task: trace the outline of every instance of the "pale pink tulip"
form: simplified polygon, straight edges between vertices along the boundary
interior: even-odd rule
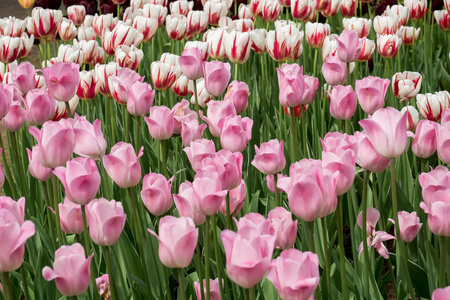
[[[37,146],[33,146],[32,151],[28,149],[26,149],[28,154],[29,162],[29,164],[28,169],[31,175],[38,180],[43,181],[47,181],[52,175],[52,168],[49,168],[42,166],[39,160],[40,153],[39,146],[35,145]]]
[[[19,130],[23,125],[25,121],[26,112],[24,108],[22,107],[20,103],[22,101],[13,101],[12,105],[11,105],[7,115],[2,119],[2,124],[4,128],[5,129],[10,132],[15,132]]]
[[[295,221],[292,220],[292,214],[283,207],[277,207],[268,212],[269,230],[269,234],[270,234],[276,237],[275,246],[276,249],[285,249],[292,248],[296,240],[297,234],[297,220]]]
[[[206,220],[206,216],[197,212],[194,208],[193,199],[193,195],[194,191],[191,183],[185,180],[179,187],[179,193],[173,195],[175,205],[176,205],[178,212],[181,217],[191,218],[196,226],[203,224]]]
[[[259,149],[255,144],[255,156],[252,162],[253,167],[254,166],[264,174],[271,175],[279,173],[285,168],[286,162],[284,155],[284,144],[283,140],[281,143],[275,139],[268,142],[261,144]]]
[[[202,65],[203,59],[201,50],[198,48],[191,48],[183,51],[181,56],[179,60],[180,67],[184,75],[191,80],[196,80],[203,77],[203,69]]]
[[[84,231],[83,224],[81,206],[78,204],[76,204],[69,200],[66,197],[63,204],[61,203],[58,204],[59,208],[61,229],[66,233],[69,234],[80,234]]]
[[[98,292],[101,297],[106,299],[110,298],[110,290],[109,275],[107,274],[105,274],[97,278],[96,279],[96,283]]]
[[[240,152],[244,151],[246,147],[249,140],[251,139],[252,133],[253,120],[247,117],[243,118],[240,116],[231,117],[233,116],[228,116],[219,124],[220,132],[220,141],[223,148],[229,150],[233,152],[239,151]]]
[[[137,81],[131,85],[128,89],[127,96],[127,109],[129,113],[135,116],[140,116],[148,113],[153,103],[154,95],[155,91],[151,89],[151,85],[143,82]]]
[[[22,197],[17,201],[16,201],[9,197],[5,196],[0,196],[0,209],[5,209],[7,210],[15,216],[19,225],[23,225],[24,221],[25,207],[25,199],[26,198]]]
[[[70,100],[75,96],[78,86],[80,80],[79,69],[79,65],[72,63],[62,63],[56,63],[49,67],[43,69],[43,74],[45,79],[46,85],[50,93],[54,99],[59,101],[66,102]]]
[[[282,106],[291,108],[303,104],[302,101],[305,88],[305,83],[303,75],[303,67],[300,67],[296,64],[289,65],[284,63],[281,68],[277,68],[278,82],[280,92],[279,95],[279,100]]]
[[[186,154],[195,172],[200,168],[201,168],[203,159],[208,158],[213,158],[215,154],[215,146],[213,141],[205,139],[198,139],[190,143],[190,147],[185,147],[183,150]]]
[[[203,62],[203,71],[205,79],[205,87],[207,92],[213,96],[218,97],[223,94],[227,86],[231,76],[231,72],[230,71],[231,67],[229,63],[224,63],[217,61],[213,61],[211,62]]]
[[[384,106],[387,88],[389,87],[390,81],[389,79],[382,79],[378,77],[368,76],[361,80],[355,80],[355,90],[361,107],[367,114],[372,115],[376,111]]]
[[[418,122],[415,134],[413,134],[413,139],[411,148],[413,152],[417,157],[424,158],[428,158],[436,152],[437,148],[437,139],[436,130],[438,130],[438,126],[437,123],[427,120],[422,120]]]
[[[35,70],[34,66],[30,63],[26,61],[22,62],[19,66],[12,70],[11,75],[14,85],[23,94],[27,94],[29,90],[33,89],[35,85]]]
[[[56,107],[55,105],[55,101],[45,89],[33,89],[28,92],[26,98],[25,105],[26,109],[26,113],[25,117],[28,123],[32,125],[43,125],[46,121],[50,119],[54,116]]]
[[[447,286],[449,287],[437,289],[433,291],[432,297],[431,300],[448,300],[450,296],[450,286]]]
[[[236,110],[236,113],[240,114],[241,113],[247,108],[248,103],[249,89],[248,85],[244,82],[240,82],[236,80],[235,80],[230,83],[230,84],[225,95],[224,100],[227,101],[227,100],[232,102]]]
[[[220,292],[220,288],[218,279],[212,280],[214,279],[209,279],[210,283],[209,288],[210,286],[210,299],[213,300],[221,300]],[[200,283],[198,282],[194,282],[194,287],[197,299],[197,300],[206,299],[206,282],[204,278],[203,282],[203,286],[204,290],[203,293],[204,295],[202,299]],[[437,299],[440,300],[442,299]]]
[[[227,190],[223,189],[222,184],[217,178],[205,177],[195,177],[193,184],[193,205],[195,210],[199,213],[206,215],[212,215],[216,213],[219,209],[227,194]]]
[[[346,86],[338,85],[334,86],[331,93],[327,92],[330,98],[330,113],[332,117],[336,119],[347,120],[351,119],[356,110],[357,102],[356,94],[353,90],[352,86]]]
[[[153,216],[160,216],[167,212],[172,206],[172,202],[171,185],[174,178],[173,176],[169,181],[163,175],[156,173],[150,173],[144,176],[143,181],[141,196],[143,202],[145,206],[150,212]]]
[[[148,126],[148,128],[153,139],[158,140],[164,140],[168,139],[173,135],[174,129],[174,120],[173,116],[174,112],[169,109],[168,107],[164,106],[155,106],[150,109],[150,113],[149,117],[144,116],[144,119]]]
[[[207,105],[207,115],[208,116],[204,117],[202,112],[200,112],[200,116],[208,125],[209,130],[213,136],[218,137],[220,136],[220,132],[219,123],[229,116],[233,117],[237,115],[236,110],[234,106],[231,102],[227,101],[209,101]]]
[[[379,173],[385,170],[390,164],[390,160],[383,157],[376,152],[371,143],[364,132],[360,132],[356,131],[354,135],[356,139],[358,147],[357,148],[356,162],[360,167],[364,169],[375,173]]]
[[[414,240],[423,224],[419,222],[421,221],[420,220],[416,212],[409,213],[405,211],[400,211],[399,213],[398,211],[399,229],[400,227],[401,238],[403,242],[411,242]],[[390,219],[388,220],[394,224],[395,224],[394,219]]]
[[[75,115],[75,121],[73,125],[75,136],[75,142],[76,140],[74,151],[77,154],[84,157],[91,158],[95,160],[99,160],[101,156],[105,154],[107,144],[105,139],[101,130],[101,121],[97,119],[92,124],[87,120],[85,116],[81,116]]]

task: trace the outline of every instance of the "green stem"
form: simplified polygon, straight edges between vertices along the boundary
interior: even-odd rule
[[[295,162],[299,161],[300,157],[299,153],[297,137],[297,129],[295,119],[295,108],[291,107],[290,109],[289,107],[290,112],[291,124],[292,144],[293,154],[294,158],[294,162]]]
[[[70,107],[70,103],[68,101],[63,103],[65,103],[65,105],[66,109],[68,118],[72,118],[71,108]]]
[[[209,239],[210,223],[210,216],[206,216],[205,229],[205,234],[204,232],[205,238],[205,276],[206,296],[206,300],[210,300],[211,295],[210,294],[210,281],[209,283],[210,277],[210,247],[209,243],[210,237]]]
[[[234,79],[237,80],[239,79],[237,79],[238,75],[238,65],[236,62],[234,65],[235,67],[234,72],[235,70],[234,75]]]
[[[400,261],[403,265],[404,275],[406,277],[407,285],[411,297],[415,298],[414,288],[411,281],[407,264],[406,255],[404,244],[401,238],[401,234],[399,226],[398,215],[398,209],[396,188],[395,165],[395,159],[391,159],[390,169],[391,175],[391,187],[393,207],[393,211],[394,217],[397,242],[396,254],[397,262],[397,266],[400,266]],[[401,270],[399,267],[397,270],[397,276],[398,278]]]
[[[72,300],[78,300],[78,298],[75,294],[75,296],[71,296],[67,297],[67,299]]]
[[[62,233],[60,221],[59,205],[59,198],[57,186],[57,177],[54,175],[52,176],[53,194],[54,209],[56,216],[56,224],[57,234],[58,238],[57,245],[60,246],[64,244],[64,238]]]
[[[314,223],[313,221],[311,222],[307,222],[308,229],[307,227],[308,236],[309,250],[312,252],[316,253],[314,239]]]
[[[31,298],[29,294],[28,287],[27,276],[25,267],[22,263],[22,266],[20,268],[21,274],[22,276],[23,288],[25,296],[25,300],[31,300]]]
[[[184,281],[183,270],[181,269],[177,269],[179,282],[179,287],[182,299],[183,300],[187,300],[185,286]]]
[[[126,107],[126,105],[123,105],[123,111],[125,114],[125,133],[124,131],[125,137],[125,143],[129,143],[130,135],[129,131],[130,123],[130,115],[127,110]]]
[[[135,139],[135,149],[136,153],[139,153],[140,145],[140,130],[141,116],[137,116],[136,118]]]
[[[197,243],[196,248],[198,264],[198,273],[200,286],[201,296],[201,300],[205,300],[204,288],[203,279],[203,274],[201,261],[202,255],[200,249],[199,243]]]
[[[253,287],[249,289],[249,294],[250,294],[249,296],[250,300],[255,300],[255,287]]]
[[[306,128],[307,124],[306,119],[306,111],[303,110],[303,107],[301,107],[301,114],[302,122],[301,126],[302,128],[302,139],[303,153],[303,157],[305,158],[309,157],[307,149],[307,145]]]
[[[351,85],[351,76],[350,67],[350,63],[346,63],[346,72],[347,76],[346,85]]]
[[[313,73],[313,77],[317,76],[316,75],[317,58],[318,56],[318,49],[313,50],[315,51],[314,58]],[[317,14],[317,18],[319,15],[320,14]]]
[[[115,101],[111,99],[106,99],[108,102],[110,113],[109,118],[110,116],[110,121],[109,123],[111,127],[111,140],[112,144],[115,144],[115,121],[116,117],[114,113],[114,109],[113,106]]]
[[[230,200],[229,193],[227,193],[226,198],[226,211],[227,217],[226,215],[227,223],[227,229],[232,230],[232,220],[230,204]]]
[[[109,280],[111,295],[111,300],[117,300],[116,291],[114,279],[114,274],[112,268],[110,251],[110,247],[108,246],[106,246],[104,247],[105,251],[105,258],[107,267],[107,271],[109,276]]]
[[[321,218],[322,233],[323,237],[324,250],[325,264],[326,282],[328,299],[331,299],[332,293],[331,285],[330,262],[328,247],[328,240],[327,229],[325,221],[325,218]]]
[[[9,275],[6,271],[5,273],[0,273],[1,277],[2,284],[5,297],[5,300],[14,300],[14,297],[11,284],[9,277]]]
[[[280,202],[278,189],[277,187],[278,177],[277,175],[279,174],[274,174],[273,177],[274,175],[274,180],[275,202],[276,207],[280,206]]]
[[[221,263],[221,258],[219,252],[219,244],[217,234],[216,220],[216,216],[215,214],[211,216],[212,226],[214,244],[214,248],[216,261],[217,265],[218,280],[219,284],[221,299],[225,299],[222,283],[222,277],[223,279],[222,272],[223,268],[220,267]]]
[[[172,299],[172,297],[170,287],[168,272],[167,267],[163,265],[163,272],[165,280],[165,284],[167,296],[167,299]]]
[[[45,203],[47,207],[46,216],[47,214],[47,221],[49,225],[48,231],[49,230],[52,241],[53,248],[56,249],[56,241],[54,233],[54,229],[55,227],[53,224],[53,219],[51,214],[49,210],[47,209],[50,207],[50,203],[48,190],[47,187],[46,182],[39,181],[43,190]]]
[[[7,160],[6,156],[6,152],[3,143],[3,139],[0,135],[0,148],[2,149],[1,153],[3,165],[4,165],[3,169],[6,176],[6,178],[10,187],[13,198],[16,199],[18,199],[16,189],[15,191],[16,186],[12,178],[9,166]]]
[[[349,295],[345,265],[345,259],[344,238],[344,234],[343,229],[344,231],[343,220],[343,197],[339,195],[338,199],[337,214],[338,239],[339,243],[340,263],[340,267],[342,292],[344,300],[349,300]]]
[[[195,103],[195,108],[197,113],[197,117],[200,118],[199,111],[199,106],[197,90],[197,80],[193,80],[194,91]]]
[[[17,132],[11,132],[9,136],[10,136],[11,140],[12,151],[11,151],[15,162],[14,163],[18,177],[18,178],[20,182],[19,184],[21,188],[21,193],[22,195],[26,195],[28,194],[27,187],[24,174],[23,175],[23,170],[21,162],[18,155],[19,153],[17,140],[16,136]],[[34,208],[34,204],[29,206]]]
[[[446,285],[446,276],[445,271],[446,265],[445,261],[446,253],[446,237],[444,236],[439,236],[440,246],[440,252],[439,271],[439,286],[440,288],[444,288]]]
[[[83,231],[84,241],[86,254],[87,258],[91,254],[90,239],[87,222],[86,214],[85,205],[81,205],[82,218],[83,224]],[[94,293],[94,297],[95,299],[99,299],[99,295],[96,286],[94,267],[94,266],[91,262],[90,266],[91,272],[90,276],[91,286],[93,287]],[[89,294],[89,299],[90,297],[90,292]]]
[[[246,300],[250,300],[250,290],[248,289],[244,289],[244,299]]]
[[[162,172],[165,178],[169,177],[168,176],[167,171],[167,140],[162,140],[160,141],[161,147],[162,165]]]

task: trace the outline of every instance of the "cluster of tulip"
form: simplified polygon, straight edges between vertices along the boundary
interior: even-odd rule
[[[57,299],[62,295],[69,299],[188,299],[194,295],[199,299],[383,299],[388,281],[397,299],[421,297],[436,300],[449,299],[450,172],[443,164],[450,164],[450,77],[444,66],[449,66],[450,0],[445,0],[446,10],[434,11],[434,20],[425,0],[405,0],[404,5],[390,5],[380,16],[362,15],[362,2],[350,0],[251,0],[248,5],[226,0],[202,0],[203,10],[194,10],[194,1],[133,0],[120,16],[122,20],[112,14],[87,15],[85,5],[67,6],[67,19],[61,11],[35,7],[26,21],[10,17],[0,21],[0,116],[8,144],[0,139],[1,164],[0,181],[4,196],[0,196],[0,299]],[[40,70],[25,60],[36,38],[39,42]],[[119,12],[124,1],[115,0]],[[319,12],[328,22],[319,23]],[[287,20],[280,20],[284,6]],[[416,66],[416,57],[425,60]]]

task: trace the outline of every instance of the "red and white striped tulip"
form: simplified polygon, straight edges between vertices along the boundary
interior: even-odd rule
[[[318,12],[323,12],[329,5],[331,1],[332,0],[317,0],[316,2],[315,11]]]
[[[423,119],[425,119],[436,122],[439,122],[441,118],[442,112],[449,107],[450,102],[449,104],[450,96],[447,91],[440,91],[442,92],[437,92],[433,94],[429,93],[423,94],[417,94],[416,98],[417,100],[417,105],[419,109],[421,115]]]
[[[96,40],[92,40],[88,41],[84,40],[80,40],[78,44],[83,53],[83,63],[87,64],[90,63],[94,65],[93,63],[97,54],[99,46]]]
[[[137,70],[142,59],[144,54],[142,50],[137,48],[136,47],[132,45],[131,47],[125,45],[121,45],[116,49],[114,61],[121,67],[124,68],[129,68],[136,71]]]
[[[97,15],[93,18],[92,22],[92,26],[94,30],[98,37],[102,37],[104,28],[108,28],[111,32],[117,24],[118,23],[118,19],[114,17],[112,13],[110,14],[105,14],[98,16]],[[84,25],[87,26],[89,25]]]
[[[326,36],[330,35],[330,26],[327,24],[318,23],[314,23],[308,22],[305,27],[305,32],[307,41],[310,46],[314,48],[322,48],[323,43]]]
[[[92,40],[96,40],[96,34],[94,28],[90,26],[82,26],[78,27],[78,32],[77,37],[79,41],[84,40],[88,41]]]
[[[294,19],[302,21],[307,20],[309,16],[310,16],[312,11],[315,11],[316,1],[314,0],[291,0],[291,12]]]
[[[114,62],[111,62],[107,64],[97,64],[95,67],[95,73],[98,86],[98,89],[101,94],[106,97],[111,97],[111,92],[109,82],[109,78],[117,76],[118,72],[120,68],[118,64]]]
[[[402,26],[406,26],[407,23],[409,19],[409,8],[402,5],[391,5],[393,6],[388,6],[384,12],[384,15],[394,17],[398,16],[398,27]]]
[[[0,61],[5,64],[7,64],[11,63],[20,57],[22,45],[21,42],[21,38],[17,37],[1,36],[0,39]]]
[[[340,6],[341,0],[331,0],[329,4],[325,10],[321,12],[324,17],[329,18],[330,18],[336,15],[340,8]]]
[[[256,53],[258,54],[262,54],[266,52],[266,43],[267,31],[264,29],[254,29],[254,30],[250,32],[251,45],[251,49]]]
[[[181,74],[180,69],[174,66],[167,63],[164,63],[160,61],[156,61],[151,64],[151,71],[150,76],[155,89],[160,90],[165,90],[169,89],[178,78]]]
[[[294,42],[291,36],[287,32],[280,30],[276,30],[268,31],[266,39],[266,47],[269,54],[274,60],[281,62],[286,60],[292,55],[294,48]]]
[[[207,34],[207,41],[209,44],[209,56],[213,59],[222,60],[226,58],[226,54],[223,42],[224,36],[227,32],[223,29],[219,28],[215,29],[210,29]]]
[[[187,18],[183,15],[168,15],[166,18],[166,31],[170,39],[177,40],[177,41],[181,40],[185,37],[187,29]]]
[[[238,15],[239,19],[250,19],[253,21],[255,20],[255,16],[252,14],[251,9],[249,4],[240,3],[238,10]]]
[[[159,5],[151,4],[145,4],[142,9],[145,17],[157,19],[158,21],[158,27],[161,27],[163,23],[164,24],[168,11],[167,7]]]
[[[67,44],[68,45],[61,44],[58,50],[57,60],[58,62],[75,63],[80,65],[83,61],[83,51],[80,49],[76,40],[74,40],[74,44],[73,45]]]
[[[399,18],[398,16],[376,16],[373,21],[373,27],[375,31],[378,35],[387,34],[395,34],[398,28]]]
[[[223,42],[225,49],[227,57],[232,63],[237,63],[241,64],[246,62],[249,59],[251,41],[250,38],[250,34],[247,32],[241,32],[234,30],[229,32],[224,35],[224,40]]]
[[[66,18],[63,18],[58,29],[58,32],[60,36],[63,41],[72,41],[77,35],[77,29],[73,22],[73,21],[70,20]]]
[[[407,101],[417,95],[420,90],[421,86],[422,78],[421,74],[417,72],[410,72],[406,71],[402,73],[396,73],[393,77],[391,82],[392,84],[392,88],[393,92],[396,97],[401,99],[401,102]]]
[[[56,10],[44,9],[40,7],[36,7],[32,10],[31,17],[28,18],[27,27],[29,33],[34,35],[36,39],[37,38],[43,38],[50,37],[55,35],[63,18],[62,11]]]
[[[352,17],[350,18],[345,18],[343,19],[343,23],[344,29],[349,30],[355,30],[358,32],[358,36],[361,38],[366,37],[369,35],[371,27],[372,27],[372,21],[371,19],[361,18]]]
[[[362,40],[362,44],[361,51],[359,56],[358,61],[367,61],[372,55],[374,51],[375,47],[375,42],[366,38]]]
[[[266,22],[273,22],[277,20],[281,13],[281,11],[282,7],[278,1],[279,0],[261,0],[260,7],[261,5],[261,9],[262,19]]]
[[[356,1],[357,0],[342,0],[340,4],[340,11],[343,17],[348,18],[350,18],[354,16],[355,15]]]
[[[80,81],[77,90],[77,96],[81,99],[86,101],[94,99],[98,92],[97,84],[97,80],[95,70],[91,70],[89,71],[81,71],[80,74]]]
[[[208,16],[208,22],[210,25],[217,26],[220,18],[227,15],[228,13],[228,8],[226,3],[220,3],[222,2],[217,3],[212,1],[207,1],[204,5],[203,10]]]
[[[27,19],[23,20],[13,17],[10,16],[10,17],[0,20],[0,35],[4,35],[12,37],[19,37],[25,32],[27,23]]]
[[[115,51],[116,50],[118,46],[123,45],[129,46],[133,45],[136,47],[141,43],[143,39],[143,35],[133,27],[120,23],[114,28],[112,32],[111,43],[114,50]]]
[[[420,28],[415,29],[417,28],[411,27],[401,26],[398,30],[396,34],[402,39],[403,44],[407,45],[411,45],[415,42],[416,42],[419,36],[420,30]]]
[[[441,29],[447,31],[449,31],[450,29],[450,13],[446,10],[441,10],[437,11],[434,11],[434,15],[436,22]]]
[[[137,16],[144,16],[144,15],[141,9],[138,9],[134,7],[130,6],[131,7],[126,8],[123,14],[123,21],[126,23],[128,23],[128,21],[133,22],[134,20]]]
[[[67,6],[67,10],[68,18],[73,21],[73,22],[76,26],[80,26],[84,22],[86,15],[86,8],[82,5],[72,5],[68,7]]]
[[[377,35],[377,45],[378,51],[381,56],[385,58],[391,58],[395,57],[398,53],[399,50],[402,43],[402,39],[396,35],[394,34],[385,34],[381,35]]]
[[[169,4],[171,14],[175,15],[178,14],[183,15],[187,17],[188,13],[193,10],[194,3],[193,1],[181,0],[176,0],[178,1],[171,2],[170,5]]]
[[[144,16],[136,16],[133,21],[132,26],[143,35],[143,42],[147,42],[151,40],[154,36],[155,35],[158,28],[158,20],[153,18],[149,18]]]
[[[404,2],[404,6],[409,8],[409,19],[412,20],[420,20],[424,15],[426,11],[427,7],[427,0],[405,0]]]

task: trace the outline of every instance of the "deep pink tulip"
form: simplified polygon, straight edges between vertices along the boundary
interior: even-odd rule
[[[361,50],[362,46],[362,42],[359,38],[357,30],[348,30],[344,29],[340,35],[341,36],[335,36],[338,45],[337,48],[337,55],[341,61],[346,63],[355,62],[359,57]]]
[[[255,144],[255,156],[251,164],[256,167],[259,171],[267,175],[279,173],[285,168],[286,162],[284,155],[284,141],[280,142],[274,139],[262,144],[259,149]]]
[[[77,157],[66,163],[66,167],[58,167],[52,172],[58,177],[65,188],[66,196],[69,200],[77,204],[86,205],[94,199],[100,186],[101,181],[101,177],[95,162],[93,159],[81,157]]]
[[[267,175],[266,179],[266,183],[269,190],[273,193],[275,193],[275,188],[274,175]],[[288,177],[287,175],[283,175],[280,173],[278,173],[277,176],[277,180],[279,180],[282,178]],[[283,191],[279,188],[277,188],[278,192],[280,193]]]
[[[354,180],[356,170],[355,169],[355,158],[354,154],[352,150],[347,150],[339,156],[332,152],[322,152],[322,166],[329,171],[335,176],[335,185],[336,193],[338,196],[342,195],[348,191],[352,185]]]
[[[303,67],[299,67],[298,64],[283,64],[281,68],[277,68],[278,82],[279,87],[280,91],[279,96],[279,100],[282,106],[287,107],[296,107],[299,105],[303,104],[302,101],[305,88],[305,83],[303,75],[302,76]]]
[[[54,270],[47,266],[43,268],[42,275],[46,281],[50,281],[55,279],[56,285],[60,293],[66,297],[79,295],[85,293],[88,287],[90,280],[90,264],[94,254],[92,254],[86,259],[84,247],[78,243],[76,243],[70,246],[61,246],[55,253]]]
[[[192,219],[184,217],[177,218],[173,216],[164,216],[159,223],[159,236],[154,232],[148,229],[149,232],[157,237],[159,241],[159,257],[163,265],[169,268],[185,268],[190,264],[195,250],[198,238],[198,231]]]
[[[17,201],[16,201],[9,197],[5,196],[0,196],[0,209],[5,209],[7,210],[15,216],[20,226],[24,223],[25,203],[25,199],[26,198],[22,197]]]
[[[109,84],[112,97],[120,104],[127,104],[128,94],[129,88],[136,82],[143,82],[144,77],[142,77],[136,72],[128,68],[120,68],[116,77],[109,77]]]
[[[208,157],[212,159],[215,155],[215,146],[213,140],[201,139],[190,142],[190,147],[185,147],[183,150],[186,154],[195,172],[202,167],[202,163],[203,159]]]
[[[179,185],[179,193],[173,195],[174,201],[180,216],[182,217],[191,218],[196,226],[203,224],[206,220],[206,216],[197,212],[194,208],[193,201],[193,193],[194,191],[191,183],[187,181],[184,182]]]
[[[181,56],[179,60],[179,64],[182,71],[185,76],[191,80],[196,80],[204,76],[202,63],[203,61],[201,49],[197,48],[191,48],[183,51]]]
[[[450,144],[450,122],[446,122],[448,123],[444,123],[441,125],[436,125],[437,148],[437,151],[439,159],[443,162],[449,165],[450,161],[450,149],[448,145]]]
[[[305,84],[305,87],[302,99],[302,104],[305,105],[312,103],[316,96],[317,90],[319,85],[319,81],[318,78],[307,75],[303,76]]]
[[[97,288],[99,295],[103,298],[110,298],[110,290],[109,275],[107,274],[105,274],[101,276],[97,278],[96,277],[96,282]]]
[[[236,110],[236,113],[240,114],[241,113],[247,108],[248,103],[249,89],[248,85],[244,82],[240,82],[236,80],[233,80],[229,86],[224,98],[225,101],[231,101],[231,102],[234,106]]]
[[[234,117],[228,116],[219,124],[220,132],[220,141],[223,148],[229,150],[233,152],[241,152],[245,150],[247,143],[251,138],[252,132],[253,120],[247,117],[243,118],[240,116],[236,116]]]
[[[281,252],[280,256],[271,262],[269,272],[267,277],[275,286],[281,299],[292,300],[307,300],[312,299],[314,292],[318,285],[320,280],[318,256],[314,253],[310,252],[302,252],[296,249],[289,249]]]
[[[35,145],[37,146],[33,146],[32,151],[28,149],[27,150],[29,160],[29,164],[28,169],[31,175],[38,180],[43,181],[47,181],[52,175],[52,168],[48,168],[41,165],[39,158],[40,157],[40,153],[39,146]]]
[[[220,207],[225,200],[227,194],[227,190],[223,188],[223,183],[218,180],[218,176],[213,177],[211,172],[210,177],[196,177],[193,182],[193,204],[194,208],[197,212],[208,216],[217,213]]]
[[[432,297],[431,300],[448,300],[450,296],[450,286],[447,286],[449,287],[437,289],[433,291]]]
[[[327,92],[330,98],[330,113],[333,118],[343,120],[347,120],[351,119],[356,110],[357,103],[357,99],[356,94],[353,90],[352,86],[336,85],[338,86],[334,86],[331,93]]]
[[[218,137],[220,136],[220,129],[218,125],[220,121],[228,116],[232,116],[233,117],[237,115],[236,109],[232,103],[228,101],[209,101],[207,105],[207,114],[206,118],[200,110],[200,117],[208,124],[209,130],[213,136]]]
[[[401,236],[401,238],[403,242],[411,242],[414,240],[423,224],[419,222],[421,221],[420,220],[416,212],[409,213],[405,211],[401,211],[399,212],[398,213],[399,225]],[[394,219],[390,219],[388,220],[394,224],[395,224]]]
[[[47,90],[39,88],[37,89],[32,89],[28,91],[25,102],[26,112],[25,116],[28,123],[32,125],[43,125],[46,121],[50,119],[54,116],[56,108],[56,104],[54,99],[50,95]]]
[[[384,104],[387,88],[389,87],[390,81],[389,79],[382,79],[378,77],[369,76],[359,80],[355,80],[355,89],[361,108],[368,114],[372,115],[376,111],[384,106]]]
[[[207,92],[212,95],[217,97],[221,96],[227,87],[231,76],[231,71],[230,73],[231,66],[229,63],[225,63],[218,61],[213,61],[209,62],[202,62],[204,76],[205,80],[205,87]]]
[[[375,150],[370,142],[364,132],[355,132],[354,135],[356,139],[358,147],[356,158],[356,162],[362,169],[370,171],[374,173],[380,173],[386,169],[390,164],[390,160],[383,157],[379,154]]]
[[[21,222],[17,217],[14,212],[4,208],[0,209],[0,239],[3,243],[0,243],[0,273],[13,271],[17,269],[22,265],[25,248],[25,241],[35,234],[35,225],[30,221]]]
[[[245,288],[251,288],[261,281],[269,268],[274,248],[275,241],[275,237],[268,235],[262,235],[255,229],[251,227],[245,227],[240,229],[238,233],[228,230],[222,231],[221,236],[222,242],[224,246],[226,257],[226,269],[231,280],[238,285]]]
[[[155,92],[152,89],[150,84],[145,83],[137,81],[130,86],[128,90],[127,97],[127,109],[129,113],[135,116],[140,116],[148,113],[153,103],[154,95]]]
[[[275,246],[276,249],[285,249],[292,248],[296,240],[297,232],[297,220],[295,221],[292,220],[292,214],[283,207],[277,207],[268,212],[269,230],[269,234],[276,237]]]
[[[35,68],[30,62],[26,61],[21,63],[18,67],[14,68],[11,73],[11,77],[13,81],[14,86],[19,89],[22,94],[27,94],[29,90],[33,89],[35,86]]]
[[[14,87],[12,85],[6,84],[0,84],[0,119],[3,119],[7,114],[9,110],[13,100],[14,91]]]
[[[327,216],[335,210],[337,204],[336,185],[335,180],[332,173],[326,169],[322,167],[322,162],[317,160],[304,159],[291,165],[289,175],[290,177],[283,178],[278,181],[278,187],[287,193],[290,209],[295,216],[305,221],[310,222],[317,218],[321,218]]]
[[[195,120],[190,120],[182,121],[181,137],[183,146],[187,147],[188,146],[189,146],[191,142],[196,140],[201,139],[203,133],[207,126],[208,125],[204,123],[200,125],[199,124],[197,119],[193,119]]]
[[[174,177],[168,180],[162,175],[157,173],[150,173],[144,176],[141,194],[142,201],[151,214],[155,216],[160,216],[167,212],[172,206],[172,202],[171,185]]]
[[[436,235],[441,236],[450,236],[450,219],[448,218],[450,211],[450,189],[449,188],[445,189],[440,189],[433,193],[428,197],[424,197],[424,201],[420,203],[420,206],[428,216],[428,224],[430,231]]]
[[[38,158],[42,166],[52,169],[65,164],[70,158],[74,150],[75,144],[75,136],[72,124],[66,118],[56,122],[48,121],[43,125],[41,130],[30,126],[29,131],[37,141],[40,150]]]
[[[139,163],[139,159],[143,154],[143,148],[142,146],[137,156],[132,145],[124,142],[119,142],[111,148],[110,154],[103,156],[103,164],[108,174],[120,188],[128,188],[137,185],[141,179],[141,167]]]
[[[105,154],[107,144],[105,139],[101,130],[101,121],[97,119],[92,124],[87,120],[85,116],[81,116],[75,115],[75,121],[73,125],[75,136],[76,143],[75,144],[74,152],[78,155],[96,160],[99,160],[101,156]]]
[[[220,288],[218,279],[213,280],[209,278],[210,283],[209,288],[210,286],[210,299],[213,300],[221,300],[220,292]],[[204,293],[203,299],[201,294],[200,283],[198,282],[194,282],[194,287],[196,294],[197,300],[206,299],[206,282],[204,278],[203,283],[203,289],[204,287],[203,295]]]
[[[67,102],[73,98],[76,94],[80,80],[79,68],[79,64],[59,62],[43,69],[43,73],[47,88],[54,99],[63,102]]]
[[[153,139],[158,140],[164,140],[168,139],[173,135],[174,129],[174,112],[169,109],[168,107],[164,106],[155,106],[150,109],[150,113],[149,117],[144,116],[144,119],[148,126],[148,128]]]
[[[22,101],[14,101],[11,105],[7,115],[2,119],[2,124],[5,129],[10,132],[15,132],[19,130],[23,125],[25,121],[26,112],[24,108],[22,107],[20,103]]]
[[[118,240],[124,227],[126,219],[126,214],[125,214],[121,203],[114,200],[109,201],[103,198],[92,200],[86,208],[89,219],[89,231],[92,241],[96,244],[102,246],[113,246]]]
[[[347,73],[346,64],[340,60],[337,56],[328,55],[325,62],[322,66],[322,72],[324,77],[328,84],[333,86],[341,84],[345,84],[347,77]]]
[[[66,197],[63,204],[61,203],[58,204],[59,208],[61,229],[68,234],[80,234],[84,231],[83,224],[81,206],[72,202]]]
[[[405,151],[408,143],[406,129],[406,116],[392,107],[389,107],[380,109],[374,113],[371,119],[365,119],[358,122],[363,128],[369,140],[372,144],[375,150],[382,156],[389,159],[398,157]]]
[[[428,158],[436,152],[437,148],[437,142],[436,131],[438,127],[437,123],[427,120],[422,120],[418,122],[416,129],[415,134],[412,134],[413,138],[412,145],[411,147],[413,152],[417,157],[424,158]]]

